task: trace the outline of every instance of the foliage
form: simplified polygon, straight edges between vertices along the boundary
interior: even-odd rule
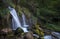
[[[35,25],[33,28],[34,35],[35,34],[36,34],[40,36],[41,37],[45,36],[44,35],[43,30],[40,29],[39,25]]]

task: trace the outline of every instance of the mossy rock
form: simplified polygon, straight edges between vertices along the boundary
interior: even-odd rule
[[[20,36],[22,35],[23,31],[21,28],[17,28],[15,31],[15,35]]]

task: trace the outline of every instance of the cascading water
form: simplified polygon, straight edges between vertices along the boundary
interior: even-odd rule
[[[60,39],[60,33],[56,32],[53,32],[52,30],[51,35],[46,35],[45,34],[44,39]]]
[[[45,38],[43,39],[52,39],[52,36],[48,35],[43,37]]]
[[[21,27],[21,23],[20,23],[16,12],[15,9],[14,9],[10,7],[9,6],[10,11],[10,15],[11,14],[13,18],[12,19],[13,26],[15,29],[19,27]]]
[[[28,26],[25,21],[26,20],[25,17],[24,13],[22,13],[23,25],[23,27],[28,27]]]
[[[15,30],[18,28],[15,26],[17,26],[15,21],[13,17],[12,20],[12,29]]]
[[[14,8],[8,7],[10,11],[10,13],[12,16],[12,20],[13,30],[16,30],[19,26],[24,32],[28,32],[27,28],[22,27],[17,14],[16,10]]]

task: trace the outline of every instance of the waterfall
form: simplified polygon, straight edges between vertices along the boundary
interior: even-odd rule
[[[23,27],[28,27],[28,25],[26,23],[26,19],[24,13],[22,13],[23,25]]]
[[[15,30],[18,28],[16,27],[17,25],[13,17],[12,20],[12,29]]]
[[[21,23],[19,21],[17,13],[15,10],[15,9],[9,7],[10,11],[10,15],[11,14],[13,18],[12,19],[13,27],[17,28],[20,27],[21,29]],[[14,25],[15,23],[15,27]]]
[[[12,24],[13,28],[12,26],[13,30],[16,30],[19,26],[24,32],[28,32],[27,28],[22,27],[19,19],[16,11],[14,8],[8,7],[10,11],[10,13],[12,16]]]

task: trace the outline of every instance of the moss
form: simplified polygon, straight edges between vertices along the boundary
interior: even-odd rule
[[[35,25],[35,28],[33,29],[36,34],[42,37],[44,36],[43,30],[38,29],[40,28],[39,25]]]
[[[24,31],[20,28],[17,28],[14,34],[17,36],[21,36],[23,32]]]

